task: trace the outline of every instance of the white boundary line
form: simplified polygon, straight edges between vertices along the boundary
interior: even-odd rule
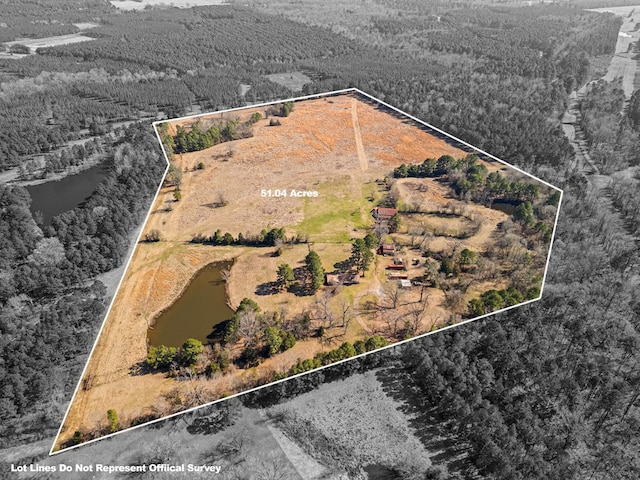
[[[54,452],[53,450],[72,406],[90,361],[108,317],[125,276],[136,250],[146,224],[152,211],[155,202],[160,192],[163,183],[169,169],[169,164],[167,156],[157,130],[154,125],[154,130],[161,147],[167,165],[155,194],[152,200],[147,214],[141,227],[134,244],[134,248],[132,249],[123,272],[105,315],[101,326],[88,357],[86,363],[80,376],[72,397],[67,408],[62,422],[59,428],[49,453],[49,456],[69,449],[60,450],[59,452]]]
[[[167,163],[166,169],[150,207],[124,271],[95,341],[57,434],[52,445],[49,455],[55,455],[113,437],[117,435],[143,427],[200,409],[233,398],[293,379],[298,377],[375,353],[402,345],[409,342],[440,332],[533,303],[541,299],[544,288],[563,197],[563,190],[537,177],[437,128],[356,88],[349,88],[340,90],[268,102],[206,113],[198,114],[152,122],[154,129]],[[148,220],[169,168],[169,160],[158,132],[157,125],[164,123],[189,119],[272,105],[290,101],[300,101],[340,95],[345,93],[357,93],[447,137],[546,185],[551,188],[560,192],[560,199],[558,203],[556,215],[539,296],[533,299],[429,332],[368,352],[335,362],[309,371],[294,375],[197,406],[96,438],[82,443],[53,452],[54,447],[66,420],[94,351],[134,254],[145,226]]]

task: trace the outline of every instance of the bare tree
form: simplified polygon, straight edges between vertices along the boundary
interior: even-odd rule
[[[216,201],[214,202],[217,207],[221,207],[225,206],[229,203],[228,202],[223,189],[218,189],[216,193]]]
[[[318,318],[325,324],[327,328],[332,328],[335,321],[335,316],[334,312],[330,309],[330,302],[333,297],[331,290],[326,290],[320,295],[315,297],[314,306],[315,304],[315,313]]]
[[[453,289],[444,290],[445,298],[445,306],[453,311],[459,311],[465,308],[464,296],[463,292],[457,288],[451,288]]]
[[[395,336],[394,317],[398,317],[394,313],[384,309],[379,312],[380,319],[385,323],[387,330],[387,334]]]
[[[432,295],[424,295],[425,286],[421,287],[420,301],[413,305],[409,313],[410,321],[410,325],[413,330],[414,335],[418,335],[420,331],[420,327],[422,323],[425,318],[431,303]]]
[[[410,236],[410,242],[411,240],[410,246],[414,247],[417,240],[424,230],[422,227],[414,226],[413,226],[409,228],[408,232]]]
[[[433,234],[425,227],[423,230],[422,235],[422,239],[419,245],[421,249],[425,250],[429,249],[431,240],[433,239]]]
[[[288,480],[292,478],[290,470],[291,468],[289,463],[284,458],[273,453],[267,455],[256,460],[256,480]]]
[[[245,345],[255,345],[258,339],[258,335],[261,330],[261,324],[259,316],[254,310],[245,310],[240,313],[238,331],[239,336],[245,339]]]
[[[230,268],[224,268],[220,270],[220,272],[221,276],[224,281],[227,282],[229,281],[231,272],[230,273]]]
[[[340,309],[342,322],[342,326],[344,330],[345,335],[349,326],[352,321],[354,316],[352,307],[350,303],[346,299],[342,298],[339,305]]]
[[[398,282],[394,281],[387,281],[382,287],[383,292],[382,297],[385,309],[386,308],[396,309],[404,295],[404,290],[400,286]]]
[[[451,258],[455,258],[458,253],[463,249],[464,245],[462,241],[455,239],[457,240],[448,240],[446,243],[451,252]]]
[[[435,313],[437,314],[431,315],[429,316],[429,320],[427,326],[427,331],[433,331],[433,330],[438,324],[442,322],[443,318],[441,314],[439,313]]]

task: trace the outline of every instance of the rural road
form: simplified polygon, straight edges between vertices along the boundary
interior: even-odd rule
[[[638,61],[634,58],[636,53],[630,51],[633,44],[640,40],[640,30],[636,29],[637,22],[640,22],[640,8],[630,6],[628,7],[609,8],[593,9],[589,11],[613,13],[623,18],[624,22],[620,29],[615,49],[615,53],[608,67],[607,72],[603,78],[604,81],[611,82],[618,78],[622,78],[622,85],[627,101],[633,93]]]
[[[622,7],[616,8],[594,9],[590,11],[614,13],[624,18],[624,22],[620,29],[614,55],[611,60],[606,73],[601,79],[588,82],[579,89],[571,93],[568,106],[561,121],[564,133],[571,143],[576,154],[576,167],[590,176],[600,177],[600,172],[597,166],[592,160],[589,153],[589,146],[581,126],[581,119],[580,102],[589,91],[592,84],[600,80],[611,82],[619,78],[621,79],[626,101],[623,107],[623,113],[634,89],[635,79],[638,68],[638,61],[634,58],[635,54],[629,51],[632,43],[640,41],[640,30],[636,30],[636,25],[640,20],[640,10],[636,11],[636,7]]]
[[[584,96],[587,89],[591,82],[574,92],[570,96],[568,107],[563,116],[562,121],[562,127],[565,135],[570,142],[575,152],[575,164],[579,170],[598,175],[600,173],[598,168],[592,160],[589,153],[589,147],[583,130],[581,124],[582,117],[579,105]]]

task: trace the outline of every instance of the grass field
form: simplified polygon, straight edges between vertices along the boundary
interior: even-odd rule
[[[428,453],[415,435],[407,419],[399,409],[400,405],[385,394],[383,387],[376,377],[376,371],[371,371],[345,380],[328,383],[309,393],[301,395],[280,406],[273,407],[268,414],[280,420],[277,424],[291,438],[313,457],[336,471],[374,465],[387,467],[405,472],[425,471],[431,464]]]

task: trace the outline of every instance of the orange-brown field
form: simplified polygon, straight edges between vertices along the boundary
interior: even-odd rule
[[[339,325],[328,329],[324,343],[315,338],[298,341],[293,348],[263,361],[259,366],[246,370],[232,365],[228,373],[208,379],[203,376],[179,382],[163,373],[135,374],[134,366],[145,361],[147,354],[147,330],[159,313],[175,302],[197,271],[215,261],[234,259],[226,285],[228,305],[235,309],[244,297],[255,299],[263,311],[286,311],[289,317],[314,307],[315,298],[286,292],[257,296],[256,286],[275,281],[278,264],[300,265],[311,246],[319,255],[327,272],[350,255],[352,239],[364,236],[374,223],[370,210],[388,192],[382,180],[400,163],[417,163],[446,154],[462,159],[467,153],[352,93],[295,102],[293,113],[280,119],[281,126],[269,126],[265,107],[253,107],[200,117],[203,126],[221,118],[246,120],[255,112],[262,114],[250,138],[223,143],[205,150],[173,156],[175,165],[182,171],[181,200],[175,202],[173,186],[163,187],[154,203],[141,237],[156,229],[161,234],[159,243],[138,243],[56,443],[58,447],[66,445],[76,431],[96,431],[107,427],[106,410],[117,410],[122,428],[139,419],[158,418],[177,410],[208,402],[268,381],[272,372],[287,372],[296,361],[376,333],[394,341],[390,316],[366,310],[374,299],[380,305],[396,301],[395,316],[418,318],[417,334],[436,328],[462,313],[462,307],[446,307],[443,291],[426,285],[398,290],[397,282],[388,280],[386,267],[392,259],[377,255],[370,269],[359,284],[340,288],[328,302],[331,309],[347,304],[356,316],[346,329]],[[451,217],[422,214],[409,215],[394,240],[407,245],[399,248],[399,255],[407,259],[409,279],[422,275],[430,261],[411,250],[412,225],[454,232],[467,227],[473,219],[481,225],[475,234],[461,241],[442,236],[421,239],[432,252],[447,252],[465,247],[480,253],[492,248],[497,225],[509,217],[504,213],[474,204],[464,204],[464,215]],[[188,243],[196,234],[210,236],[218,229],[233,235],[255,234],[272,227],[285,227],[287,235],[306,234],[311,244],[285,245],[279,258],[272,255],[274,247],[216,246]],[[433,179],[404,179],[396,182],[397,195],[404,204],[419,203],[433,212],[461,204],[452,198],[449,188]],[[503,288],[505,280],[489,276],[467,290],[459,305],[489,288]],[[303,198],[263,196],[262,190],[315,191],[318,197]],[[485,162],[489,172],[503,168],[502,164]],[[169,133],[175,133],[176,121],[169,123]],[[182,120],[186,128],[195,120]]]

